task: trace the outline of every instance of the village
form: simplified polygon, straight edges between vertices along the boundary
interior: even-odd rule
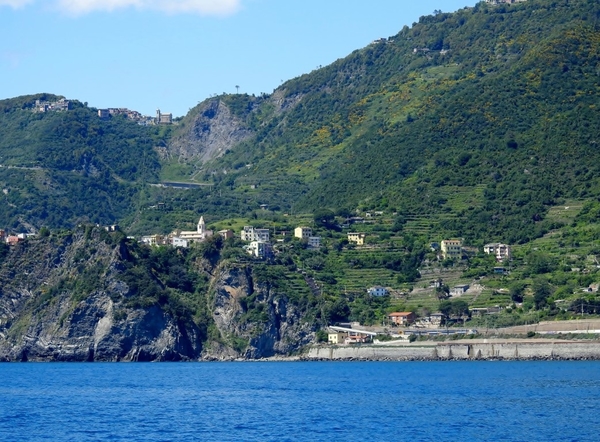
[[[162,113],[158,108],[155,117],[147,116],[143,115],[139,112],[125,108],[108,108],[97,110],[97,114],[100,119],[105,120],[121,115],[131,121],[135,122],[140,125],[146,126],[159,125],[168,125],[175,124],[172,113]],[[33,111],[38,113],[55,112],[68,111],[72,109],[72,104],[70,100],[62,98],[56,101],[36,100]]]
[[[315,229],[302,224],[291,230],[281,230],[273,228],[258,228],[247,224],[237,232],[231,229],[224,229],[216,231],[207,228],[204,216],[200,216],[195,229],[189,231],[176,229],[167,235],[155,234],[142,236],[139,241],[150,246],[192,247],[218,234],[223,240],[236,239],[246,243],[241,248],[253,259],[270,262],[293,241],[304,248],[306,252],[317,251],[331,243],[333,239],[315,235]],[[448,332],[448,325],[464,324],[469,317],[465,314],[450,314],[430,309],[423,310],[418,313],[413,311],[393,311],[380,321],[384,325],[398,331],[399,339],[407,339],[411,335],[419,335],[440,333],[464,333],[454,327]],[[350,230],[353,223],[361,224],[384,214],[367,212],[363,217],[355,216],[347,218],[338,227],[349,231],[341,234],[346,246],[355,251],[372,251],[377,246],[367,243],[368,232]],[[438,302],[447,299],[459,299],[470,291],[481,292],[481,288],[464,283],[447,286],[440,276],[428,283],[428,289]],[[461,261],[465,255],[474,253],[473,248],[464,248],[462,239],[445,239],[437,243],[430,243],[430,251],[437,256],[439,260]],[[346,325],[344,330],[334,329],[336,336],[329,339],[332,344],[368,342],[378,333],[364,329],[357,329]],[[488,243],[483,248],[483,253],[494,257],[497,265],[494,269],[494,274],[505,275],[509,270],[503,265],[511,261],[511,246],[500,243]],[[373,298],[398,297],[398,288],[375,283],[358,288]],[[317,276],[298,266],[297,270],[316,296],[321,294],[324,286]],[[498,313],[502,306],[472,307],[468,313],[476,316]],[[410,332],[401,331],[410,326]]]

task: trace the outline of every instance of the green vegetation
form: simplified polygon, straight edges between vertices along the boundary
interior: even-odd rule
[[[80,222],[114,223],[131,211],[137,201],[136,195],[145,183],[157,181],[160,164],[154,148],[164,142],[157,129],[140,126],[120,115],[104,121],[98,118],[96,111],[76,101],[71,101],[71,109],[67,111],[33,112],[35,99],[55,100],[60,97],[41,94],[0,101],[1,126],[0,131],[0,185],[4,209],[0,214],[0,225],[16,230],[25,231],[28,226],[71,227]]]
[[[160,305],[178,317],[194,320],[207,336],[214,332],[209,317],[210,290],[197,268],[199,261],[241,269],[274,296],[285,297],[312,325],[355,320],[367,324],[382,323],[391,311],[410,310],[422,315],[441,310],[456,318],[500,326],[598,313],[600,303],[594,285],[599,283],[600,227],[600,134],[597,122],[600,66],[600,6],[596,0],[530,0],[519,4],[492,6],[482,2],[451,14],[437,13],[323,68],[283,83],[272,96],[224,95],[199,104],[174,127],[141,127],[120,117],[101,121],[93,110],[78,102],[67,112],[34,113],[31,108],[36,99],[57,99],[46,94],[0,101],[0,182],[4,209],[0,214],[0,226],[17,231],[76,226],[81,223],[119,223],[129,234],[162,233],[191,228],[200,213],[206,216],[211,228],[240,230],[245,224],[289,232],[299,225],[311,225],[325,244],[319,251],[309,250],[305,244],[282,234],[273,262],[257,262],[243,253],[240,242],[214,240],[186,251],[152,250],[131,243],[124,276],[130,289],[126,302],[133,306]],[[250,135],[242,142],[227,145],[222,156],[206,162],[169,155],[174,143],[185,139],[188,129],[201,121],[200,131],[209,133],[218,106],[225,106],[235,124]],[[100,263],[88,263],[83,250],[78,275],[49,289],[48,302],[57,291],[75,288],[89,294],[106,268]],[[271,316],[265,300],[252,292],[241,301],[243,324],[264,324]],[[443,260],[429,244],[453,237],[463,238],[467,248],[463,260]],[[513,246],[513,260],[501,264],[482,252],[484,243],[501,242]],[[202,187],[185,190],[154,186],[160,179],[203,183]],[[478,285],[457,299],[449,299],[449,289],[458,284]],[[366,246],[348,244],[348,229],[367,234]],[[365,291],[373,285],[387,286],[391,296],[372,298]],[[249,345],[247,340],[221,336],[241,352]],[[478,309],[502,309],[498,314],[478,316]],[[54,235],[42,229],[39,236],[50,241]],[[367,222],[348,225],[357,214]],[[444,283],[436,288],[430,284],[440,278]],[[7,251],[0,248],[0,263]]]

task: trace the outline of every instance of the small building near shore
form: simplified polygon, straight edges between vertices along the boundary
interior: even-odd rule
[[[388,318],[392,324],[399,326],[406,326],[412,324],[416,319],[416,314],[413,312],[393,312],[388,315]]]

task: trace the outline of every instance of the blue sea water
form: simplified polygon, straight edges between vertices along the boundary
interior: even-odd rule
[[[600,441],[600,362],[548,362],[331,362],[159,363],[46,363],[0,364],[0,440],[5,441],[406,441]]]

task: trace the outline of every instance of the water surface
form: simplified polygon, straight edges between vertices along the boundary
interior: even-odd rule
[[[310,362],[200,363],[44,363],[0,364],[0,440],[15,441],[67,440],[72,441],[190,441],[201,440],[224,441],[435,441],[450,440],[555,441],[600,441],[600,362],[471,362]]]

